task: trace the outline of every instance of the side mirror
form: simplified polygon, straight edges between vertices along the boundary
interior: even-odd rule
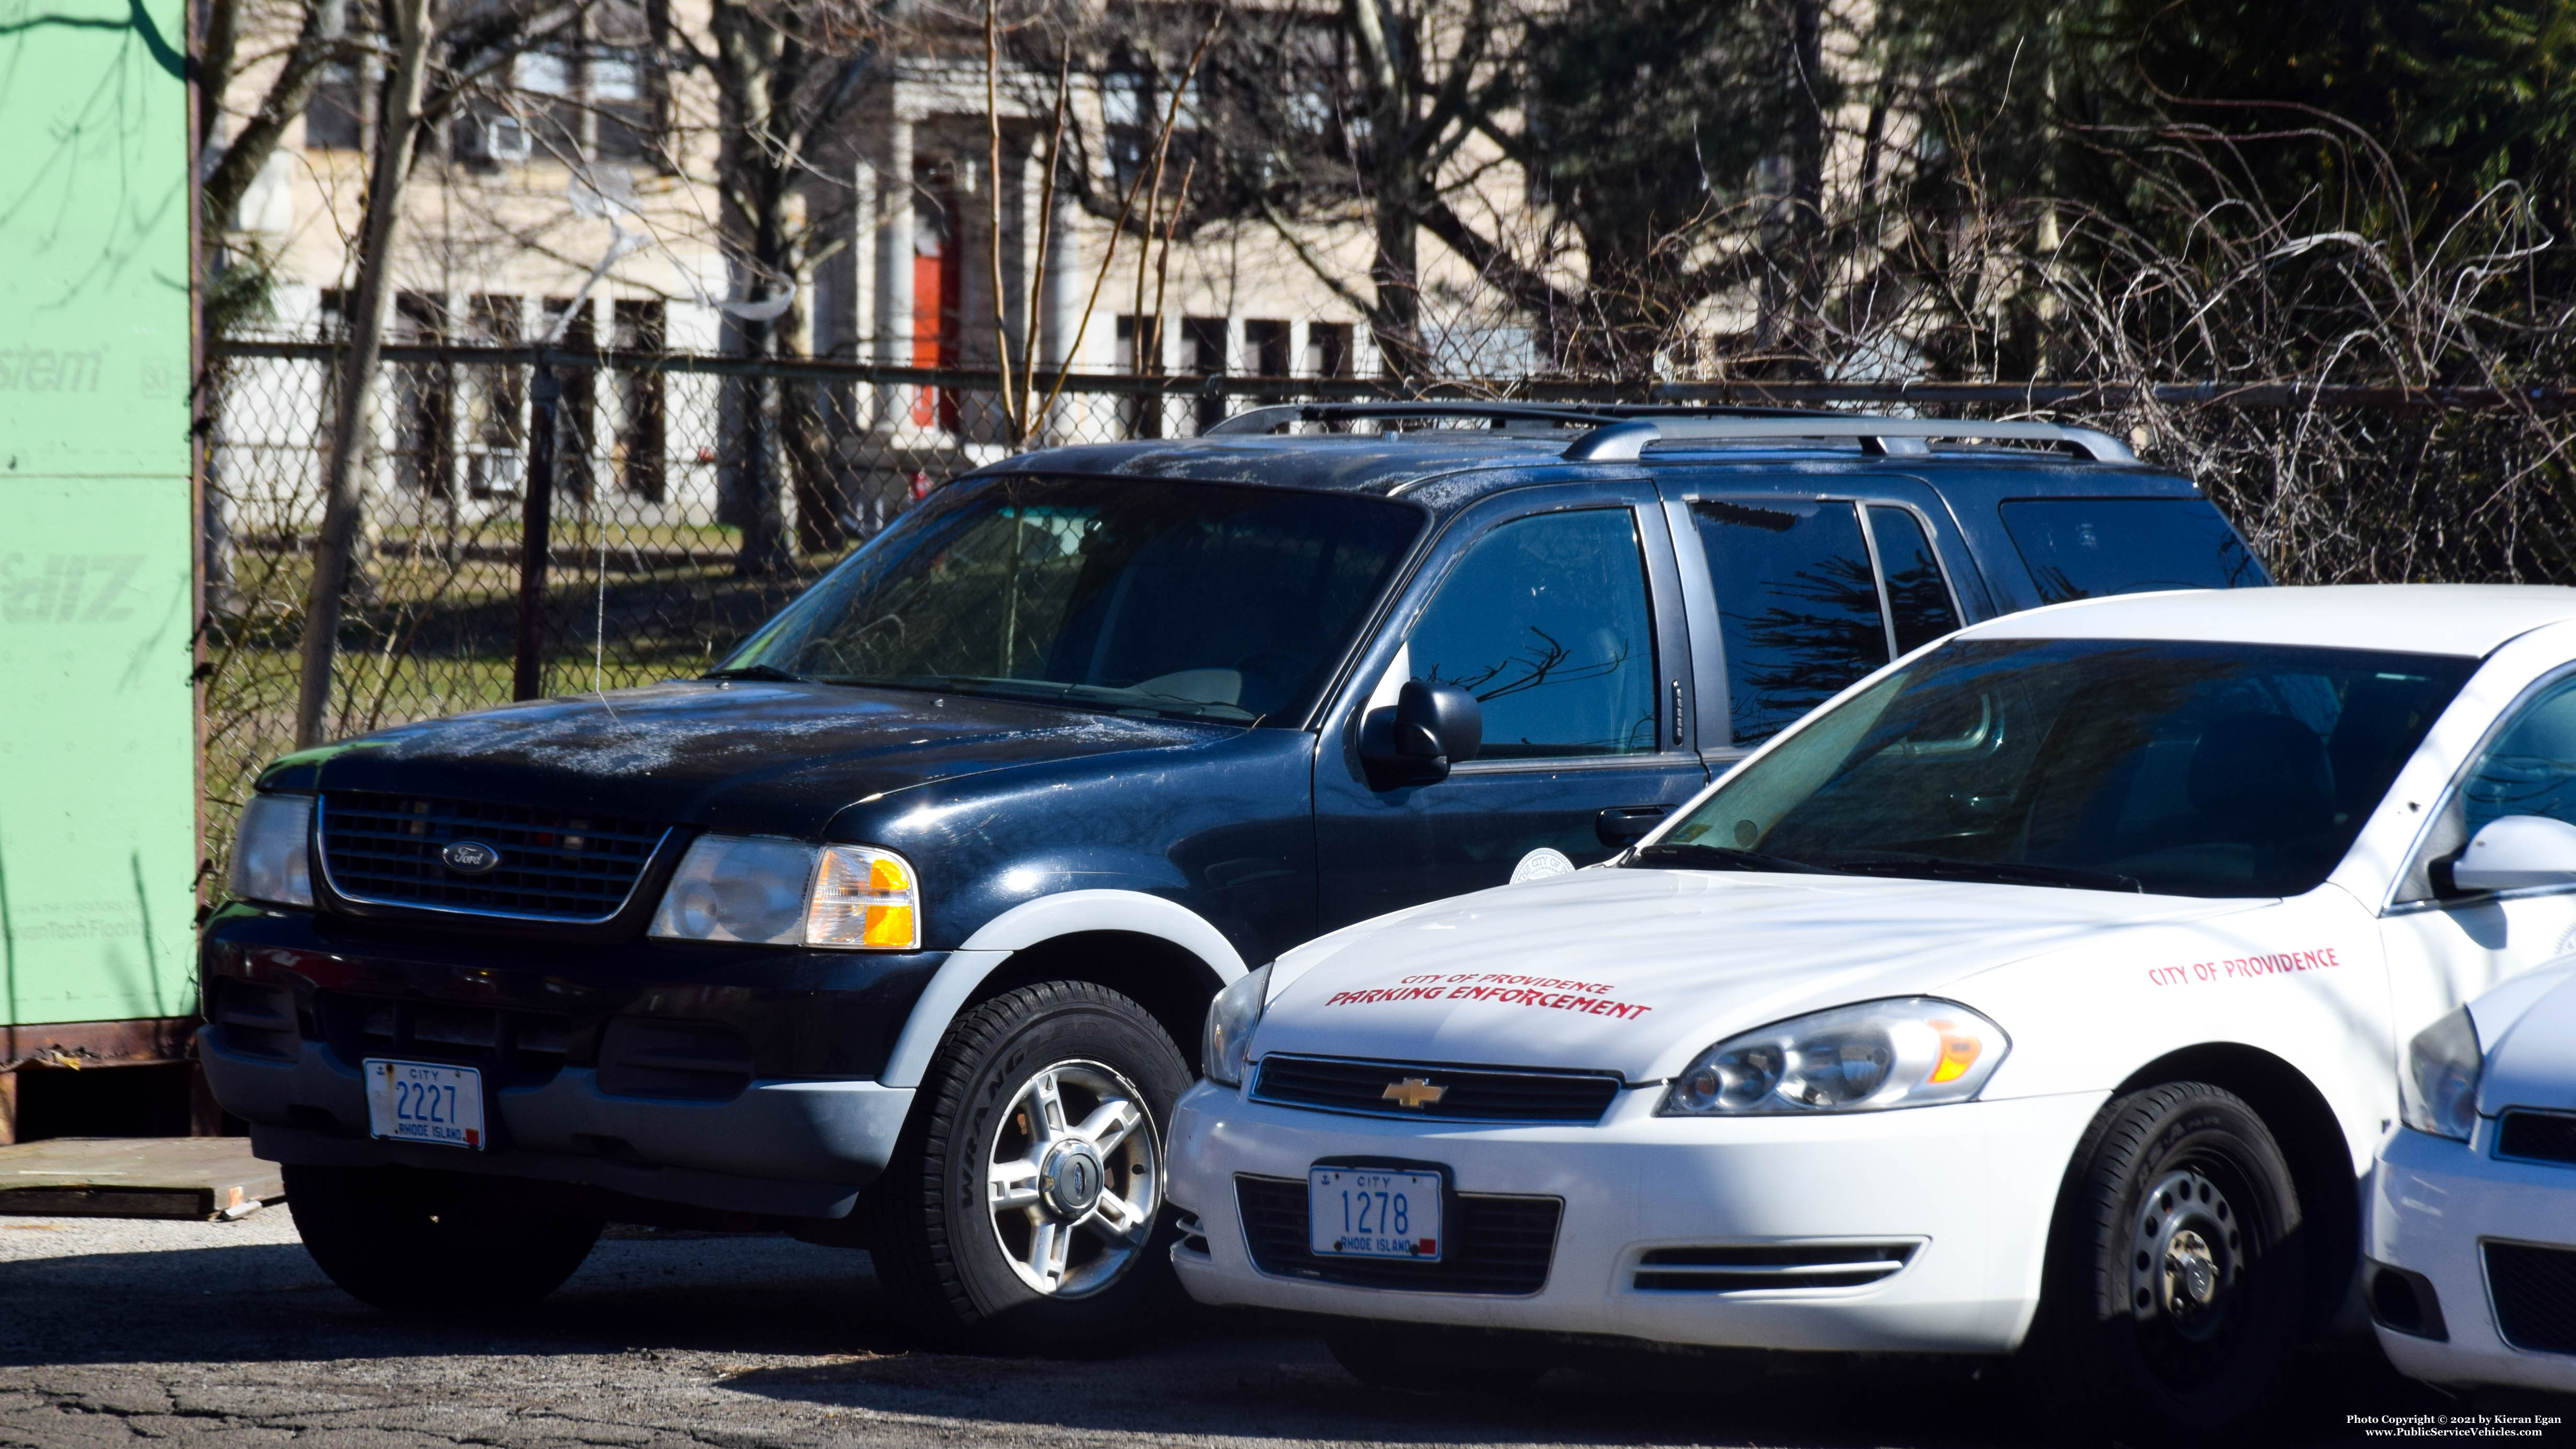
[[[2462,891],[2483,891],[2566,885],[2576,885],[2576,826],[2545,816],[2519,815],[2500,817],[2481,828],[2449,866],[2453,884]]]
[[[1481,707],[1474,697],[1458,686],[1413,679],[1403,684],[1395,706],[1372,711],[1362,722],[1360,755],[1373,783],[1384,789],[1396,785],[1433,783],[1446,778],[1453,766],[1474,759],[1481,746]]]

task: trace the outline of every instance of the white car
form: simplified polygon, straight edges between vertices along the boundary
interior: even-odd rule
[[[2401,1124],[2381,1145],[2368,1202],[2366,1288],[2376,1331],[2391,1361],[2411,1376],[2449,1385],[2501,1385],[2576,1393],[2576,960],[2517,977],[2438,1020],[2413,1038],[2401,1080]],[[2554,767],[2571,768],[2563,752]]]
[[[1427,1327],[1610,1335],[1688,1345],[2024,1355],[2043,1389],[2122,1417],[2191,1429],[2233,1421],[2262,1395],[2288,1345],[2346,1302],[2359,1252],[2360,1183],[2397,1108],[2397,1046],[2463,1000],[2566,951],[2576,930],[2576,829],[2533,829],[2516,815],[2576,816],[2576,589],[2352,586],[2102,598],[2003,617],[1926,647],[1852,687],[1756,753],[1612,863],[1400,911],[1309,942],[1223,993],[1210,1012],[1202,1081],[1175,1108],[1170,1199],[1190,1214],[1175,1262],[1195,1298],[1334,1317],[1334,1350],[1362,1376],[1418,1383],[1514,1340]]]

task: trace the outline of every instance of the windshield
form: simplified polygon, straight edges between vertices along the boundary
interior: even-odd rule
[[[1422,526],[1420,510],[1372,498],[1145,479],[1006,479],[932,499],[781,613],[715,672],[1054,700],[1084,706],[1248,723],[1298,724]]]
[[[2475,666],[2474,659],[2238,644],[2084,640],[1965,640],[1939,648],[1808,723],[1771,753],[1747,763],[1634,864],[1754,870],[1817,870],[2082,887],[2208,897],[2284,896],[2312,889],[2332,870],[2431,723]]]

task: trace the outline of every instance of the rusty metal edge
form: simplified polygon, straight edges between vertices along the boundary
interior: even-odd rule
[[[0,1025],[0,1072],[26,1067],[77,1068],[156,1064],[189,1060],[190,1042],[199,1018],[193,1016],[109,1021]]]

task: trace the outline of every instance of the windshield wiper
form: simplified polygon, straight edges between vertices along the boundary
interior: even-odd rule
[[[722,680],[753,680],[787,682],[812,682],[809,677],[768,664],[763,663],[708,671],[703,678]]]
[[[945,691],[1037,700],[1124,713],[1143,711],[1221,723],[1257,723],[1261,717],[1234,705],[1120,687],[996,676],[950,675],[864,676],[814,676],[814,682],[854,686]]]
[[[1925,854],[1906,853],[1859,856],[1838,860],[1838,868],[1848,873],[2013,884],[2043,885],[2144,894],[2144,883],[2133,877],[2116,873],[2034,863],[1978,862]]]
[[[1737,870],[1756,872],[1842,874],[1840,869],[1761,852],[1696,843],[1660,843],[1635,850],[1629,864],[1669,866],[1691,869]]]
[[[946,675],[878,677],[858,676],[826,676],[821,682],[920,689],[942,689],[968,693],[980,692],[1068,703],[1095,704],[1113,709],[1140,709],[1234,723],[1259,718],[1238,706],[1159,692],[1146,692],[1124,687],[994,676]]]

